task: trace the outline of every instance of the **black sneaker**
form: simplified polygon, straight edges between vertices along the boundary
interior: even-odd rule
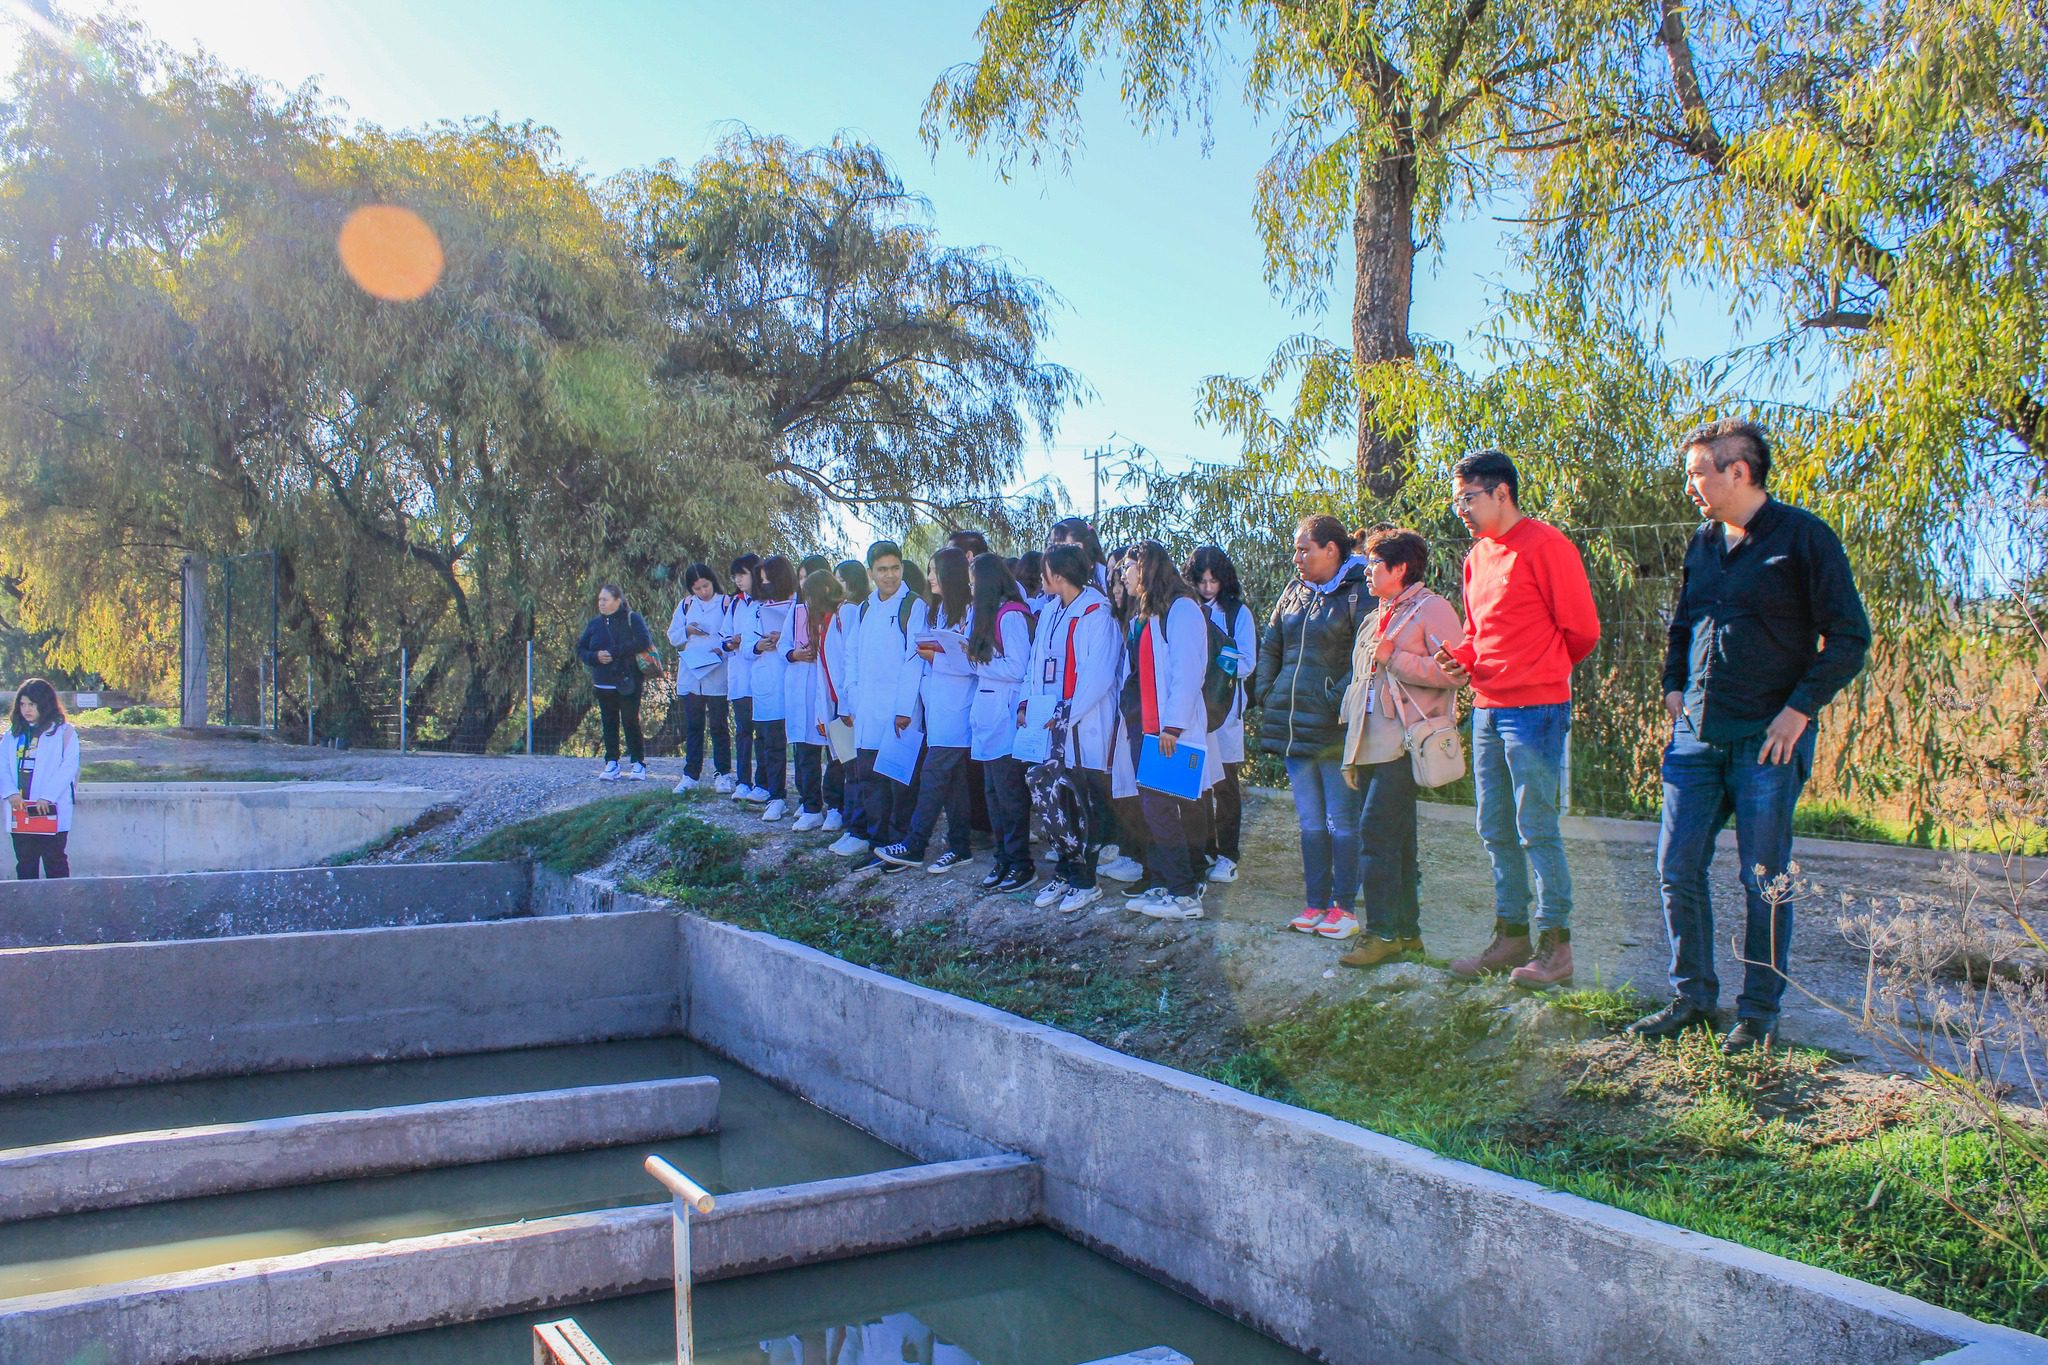
[[[995,867],[978,883],[978,889],[984,893],[993,893],[1003,889],[1011,874],[1007,869]]]
[[[907,867],[920,866],[922,859],[909,855],[906,845],[900,842],[873,849],[874,856],[881,861],[899,867]]]
[[[1724,1038],[1722,1045],[1724,1053],[1733,1055],[1761,1048],[1767,1050],[1775,1045],[1775,1024],[1748,1018],[1740,1018]]]
[[[1156,881],[1148,875],[1140,877],[1137,881],[1126,884],[1122,892],[1123,899],[1133,900],[1145,895],[1156,888],[1163,889],[1165,884]]]
[[[855,862],[852,871],[857,872],[876,870],[886,873],[896,873],[904,870],[905,864],[891,862],[871,852]]]
[[[1675,998],[1663,1008],[1628,1025],[1625,1031],[1646,1039],[1672,1039],[1687,1028],[1704,1027],[1711,1030],[1715,1022],[1712,1012],[1701,1009],[1688,999],[1681,996]]]
[[[1013,893],[1028,889],[1036,884],[1038,880],[1037,874],[1029,867],[1008,870],[994,888],[997,893]]]
[[[948,850],[927,865],[925,870],[932,875],[942,875],[965,865],[971,860],[970,855],[964,855]]]

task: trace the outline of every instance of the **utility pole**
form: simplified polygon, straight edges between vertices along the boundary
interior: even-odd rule
[[[1091,518],[1091,525],[1099,525],[1100,515],[1101,462],[1113,453],[1109,446],[1101,446],[1090,452],[1086,458],[1091,462],[1093,471],[1093,512]]]

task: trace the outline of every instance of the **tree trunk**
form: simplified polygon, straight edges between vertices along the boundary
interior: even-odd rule
[[[1353,368],[1359,387],[1357,471],[1370,494],[1384,499],[1398,490],[1406,477],[1409,433],[1406,429],[1389,430],[1378,424],[1366,391],[1366,377],[1375,367],[1412,361],[1414,354],[1409,328],[1413,296],[1413,213],[1417,187],[1414,157],[1403,147],[1392,148],[1360,165],[1353,224],[1356,277],[1352,317]]]

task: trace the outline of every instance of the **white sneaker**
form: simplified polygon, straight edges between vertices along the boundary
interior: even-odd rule
[[[842,857],[853,857],[867,853],[870,847],[869,842],[849,832],[844,834],[829,847],[829,852]]]
[[[620,765],[615,761],[605,763],[598,777],[599,781],[613,782],[619,780],[621,775]]]
[[[1144,869],[1141,863],[1127,856],[1119,856],[1098,865],[1098,876],[1122,882],[1136,882],[1144,876]]]
[[[781,820],[786,812],[786,801],[779,799],[769,801],[761,817],[764,822],[776,822]]]
[[[693,790],[702,785],[698,779],[691,777],[686,774],[671,788],[675,794],[683,794]]]
[[[1116,844],[1111,844],[1100,847],[1097,857],[1098,866],[1115,861],[1122,856],[1120,846]]]
[[[741,783],[736,783],[730,790],[731,798],[737,802],[743,802],[749,799],[752,790],[751,786]]]
[[[838,832],[844,829],[843,813],[837,809],[831,809],[824,814],[822,822],[818,827],[822,832]]]
[[[648,777],[647,770],[644,763],[634,762],[626,775],[630,780],[639,781],[646,781]]]
[[[1211,866],[1207,876],[1208,881],[1218,883],[1230,883],[1236,880],[1238,873],[1236,861],[1219,855]]]
[[[769,802],[771,798],[769,791],[763,787],[756,786],[752,789],[748,799],[754,803],[761,804]]]
[[[1059,903],[1059,912],[1067,914],[1077,913],[1102,899],[1102,893],[1099,887],[1072,888]]]
[[[1043,854],[1043,861],[1050,863],[1056,863],[1058,860],[1058,854],[1053,848],[1047,847]]]
[[[791,831],[796,832],[809,832],[819,828],[824,818],[819,812],[802,812],[791,825]]]
[[[1166,920],[1186,920],[1203,918],[1204,906],[1198,897],[1175,896],[1162,888],[1129,904],[1129,908],[1152,918]]]
[[[733,774],[721,772],[716,775],[711,785],[714,791],[721,794],[730,794],[735,788],[736,780]]]
[[[1048,909],[1058,904],[1075,890],[1060,879],[1056,878],[1044,885],[1035,897],[1033,903],[1036,908]]]

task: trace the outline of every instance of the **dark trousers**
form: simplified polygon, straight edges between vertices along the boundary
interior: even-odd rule
[[[1794,912],[1789,883],[1779,883],[1790,862],[1795,808],[1813,766],[1817,729],[1809,724],[1788,763],[1759,763],[1762,733],[1729,743],[1704,743],[1682,719],[1662,758],[1663,806],[1658,862],[1665,919],[1672,948],[1670,979],[1674,991],[1702,1009],[1714,1010],[1718,1003],[1714,926],[1708,873],[1719,831],[1733,818],[1746,908],[1743,942],[1744,982],[1736,1006],[1739,1017],[1769,1023],[1776,1021],[1787,979]]]
[[[1384,939],[1419,938],[1419,867],[1417,833],[1417,793],[1411,757],[1404,753],[1394,759],[1360,769],[1362,898],[1367,931]]]
[[[1204,838],[1206,807],[1201,799],[1190,800],[1141,788],[1140,802],[1147,832],[1145,865],[1149,876],[1176,896],[1197,896],[1201,877],[1196,861]]]
[[[640,723],[641,692],[637,688],[629,695],[623,695],[615,688],[596,689],[600,711],[605,757],[608,762],[619,762],[621,727],[624,732],[626,756],[631,763],[644,763],[644,744]]]
[[[873,771],[879,750],[861,748],[847,768],[846,781],[849,807],[847,829],[876,847],[900,842],[907,832],[914,806],[915,783],[906,786]]]
[[[1110,774],[1106,771],[1075,769],[1073,775],[1080,788],[1084,820],[1087,830],[1082,853],[1078,859],[1061,858],[1056,864],[1056,877],[1068,885],[1080,889],[1095,887],[1097,879],[1096,868],[1100,849],[1114,830],[1114,815],[1110,794]]]
[[[16,863],[16,877],[21,880],[68,878],[71,874],[66,850],[68,831],[54,834],[12,834]]]
[[[903,841],[909,856],[922,859],[942,813],[947,821],[947,849],[964,858],[972,855],[970,794],[968,748],[926,746],[919,775],[916,800]]]
[[[767,791],[770,800],[782,800],[786,797],[787,753],[786,726],[782,718],[752,722],[754,771],[749,785]]]
[[[752,696],[730,697],[730,706],[734,724],[735,772],[738,786],[751,786],[753,741]]]
[[[1208,834],[1203,851],[1206,858],[1225,857],[1235,863],[1240,860],[1242,821],[1242,788],[1240,780],[1241,763],[1224,763],[1224,775],[1207,795],[1208,813]]]
[[[823,809],[840,811],[843,819],[850,815],[847,806],[847,796],[846,765],[833,756],[829,745],[819,746],[824,762],[822,786]]]
[[[799,741],[792,746],[794,752],[795,786],[800,810],[805,813],[822,814],[826,807],[824,802],[825,746]]]
[[[1031,805],[1024,764],[1012,756],[982,761],[985,796],[995,842],[997,866],[1003,870],[1026,873],[1031,871],[1030,831]]]
[[[986,802],[985,762],[969,758],[967,765],[967,777],[970,806],[969,826],[972,830],[986,834],[993,832],[992,817]]]
[[[682,697],[685,728],[685,773],[693,779],[701,777],[707,727],[710,735],[714,774],[730,771],[732,757],[729,730],[729,707],[727,697],[721,696],[687,695]]]

